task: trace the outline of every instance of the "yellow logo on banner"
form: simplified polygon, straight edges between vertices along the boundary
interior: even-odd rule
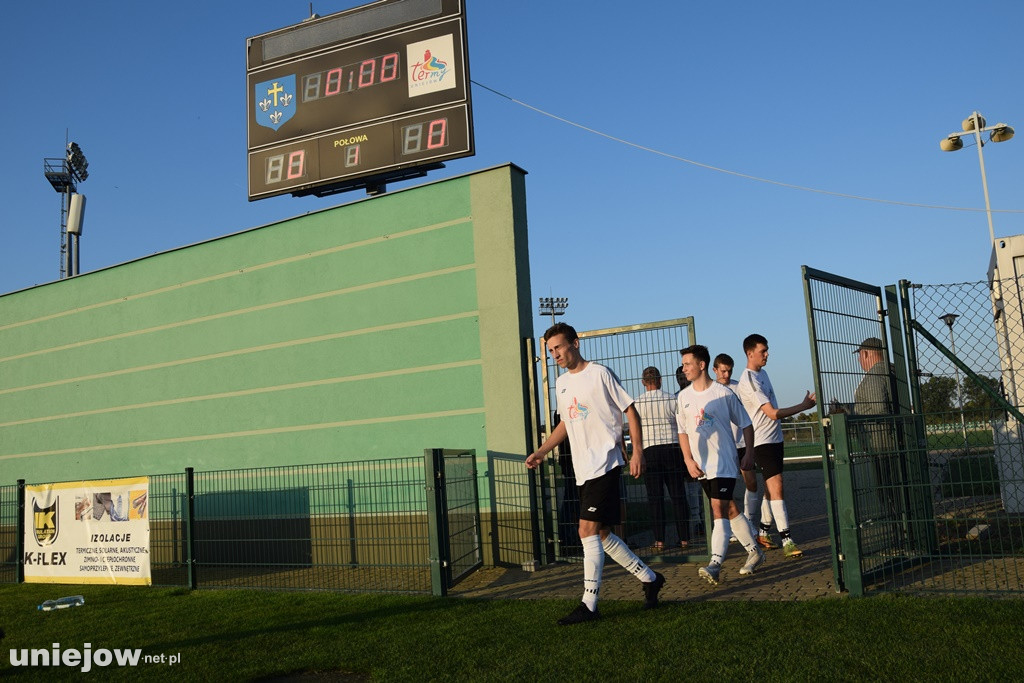
[[[53,504],[44,508],[40,508],[37,501],[33,498],[34,526],[34,530],[36,542],[41,546],[52,545],[57,538],[59,532],[57,511],[59,498],[55,498]]]

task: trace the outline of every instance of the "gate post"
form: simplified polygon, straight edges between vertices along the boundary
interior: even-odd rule
[[[863,595],[863,582],[861,570],[861,549],[856,510],[847,415],[841,413],[830,416],[832,435],[831,443],[834,447],[835,487],[833,494],[836,502],[837,524],[840,537],[840,545],[841,551],[836,558],[841,568],[844,583],[851,596],[859,597]]]
[[[426,505],[429,541],[429,558],[431,581],[431,591],[434,596],[446,597],[450,581],[451,568],[448,553],[448,532],[446,490],[444,480],[444,449],[424,449]]]
[[[24,583],[24,563],[25,547],[24,543],[25,529],[25,489],[26,483],[24,479],[19,479],[17,482],[17,504],[16,537],[15,546],[17,555],[16,582],[19,584]]]
[[[193,467],[186,467],[186,496],[185,519],[186,560],[187,582],[189,589],[194,591],[197,587],[195,541],[194,471]]]

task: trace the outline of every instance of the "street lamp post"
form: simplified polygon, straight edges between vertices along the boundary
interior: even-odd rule
[[[963,440],[965,451],[968,447],[967,434],[964,412],[964,408],[961,384],[958,366],[954,363],[957,393],[961,422]],[[939,318],[948,326],[952,353],[956,357],[955,337],[954,339],[953,326],[955,321],[960,315],[953,313],[947,313]]]
[[[981,137],[981,133],[989,131],[989,138],[991,142],[1002,142],[1010,140],[1014,135],[1014,129],[1005,123],[999,123],[993,126],[986,127],[986,122],[984,118],[978,111],[974,111],[971,115],[962,122],[962,131],[952,133],[940,141],[940,148],[944,151],[956,151],[963,148],[962,134],[969,133],[974,135],[978,152],[988,225],[990,236],[990,242],[994,244],[994,231],[987,184],[983,153],[984,142]]]

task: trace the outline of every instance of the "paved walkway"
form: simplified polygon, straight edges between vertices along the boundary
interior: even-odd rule
[[[660,596],[665,601],[748,600],[792,601],[838,597],[833,576],[822,470],[789,471],[785,475],[786,498],[792,533],[804,553],[801,558],[786,558],[780,550],[767,551],[767,562],[753,576],[739,576],[738,571],[745,559],[745,553],[738,544],[731,544],[719,585],[711,586],[697,575],[699,564],[652,562],[652,567],[666,576],[666,584]],[[485,568],[468,577],[449,593],[453,596],[506,599],[579,599],[582,593],[582,565],[578,563],[558,563],[530,572],[519,569]],[[640,600],[642,596],[638,581],[612,560],[606,560],[601,589],[601,600]]]

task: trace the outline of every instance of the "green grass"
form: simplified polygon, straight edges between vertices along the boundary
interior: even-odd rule
[[[809,456],[821,456],[823,449],[821,442],[810,443],[806,443],[786,442],[784,448],[784,457],[787,458]]]
[[[144,664],[134,668],[110,666],[99,672],[105,680],[253,680],[304,672],[348,672],[351,680],[438,681],[594,681],[707,680],[1009,680],[1018,678],[1024,664],[1024,649],[1015,646],[1024,636],[1020,600],[899,598],[837,599],[790,603],[712,602],[666,603],[654,612],[642,612],[638,603],[602,601],[602,621],[565,628],[554,623],[574,606],[568,601],[493,601],[419,597],[237,591],[201,591],[29,584],[0,586],[0,624],[7,632],[0,662],[0,678],[13,672],[32,680],[63,680],[71,673],[70,667],[11,668],[8,650],[60,647],[64,649],[141,648],[144,655],[180,655],[180,665]],[[86,596],[84,607],[52,613],[37,612],[34,606],[46,598],[78,593]]]

